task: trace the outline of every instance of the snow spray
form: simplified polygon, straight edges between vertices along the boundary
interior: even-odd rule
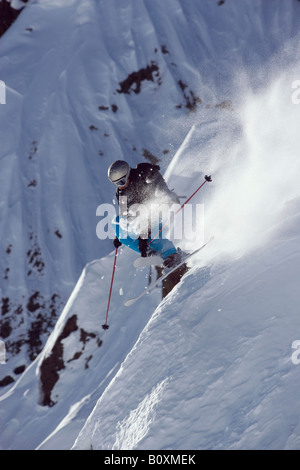
[[[223,122],[214,140],[211,150],[211,170],[214,174],[214,188],[206,205],[205,222],[215,236],[214,248],[221,253],[238,257],[254,249],[257,245],[265,242],[284,222],[288,206],[300,196],[300,186],[299,182],[300,170],[299,147],[299,118],[300,108],[299,91],[295,84],[300,77],[299,68],[300,59],[295,61],[296,67],[286,66],[288,52],[292,56],[293,48],[284,51],[284,59],[281,54],[272,60],[261,73],[265,80],[260,79],[259,86],[253,86],[253,82],[243,75],[243,84],[240,88],[240,99],[229,121],[223,127]]]

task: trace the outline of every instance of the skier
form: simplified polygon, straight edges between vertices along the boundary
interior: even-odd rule
[[[156,238],[156,236],[162,227],[162,222],[155,217],[153,218],[153,211],[147,210],[151,207],[154,208],[163,206],[171,208],[174,203],[179,204],[180,202],[177,195],[169,189],[165,181],[160,172],[160,166],[148,163],[139,163],[136,168],[131,168],[127,162],[122,160],[117,160],[108,168],[108,178],[116,187],[116,195],[120,210],[120,214],[112,224],[116,234],[114,241],[115,249],[123,244],[140,253],[142,257],[158,254],[163,258],[163,266],[169,268],[174,266],[180,262],[181,258],[181,252],[177,250],[172,241],[163,237],[163,229]],[[187,270],[187,266],[182,266],[176,277],[176,284]],[[136,217],[137,206],[140,210],[139,217]],[[163,296],[167,294],[167,288],[163,289]],[[140,208],[146,208],[145,212]]]

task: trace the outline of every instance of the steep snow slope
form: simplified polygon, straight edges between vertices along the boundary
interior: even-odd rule
[[[299,315],[300,197],[298,178],[300,171],[297,141],[298,109],[291,99],[291,83],[296,76],[293,68],[299,61],[295,54],[295,65],[287,67],[280,55],[274,57],[273,68],[279,73],[259,92],[246,91],[238,114],[240,121],[233,120],[226,130],[231,152],[208,155],[215,175],[213,184],[202,196],[205,206],[205,236],[213,231],[216,240],[199,255],[194,267],[172,293],[159,305],[114,379],[99,400],[74,445],[77,449],[300,449],[300,409],[298,395],[300,380],[298,365],[300,319]],[[194,127],[166,173],[178,183],[189,159],[196,155],[203,129]],[[219,149],[225,127],[217,128],[216,122],[206,126],[205,134],[213,150]],[[222,133],[210,139],[212,128]],[[233,138],[239,128],[238,139]]]
[[[9,392],[1,397],[2,404],[1,409],[1,422],[6,423],[1,432],[1,447],[25,449],[37,447],[50,436],[50,447],[55,448],[70,448],[96,401],[119,368],[127,353],[134,345],[140,333],[160,299],[159,293],[155,293],[136,309],[124,309],[122,289],[129,295],[142,289],[147,283],[148,271],[136,276],[132,263],[136,256],[120,252],[109,320],[110,328],[104,335],[101,326],[104,322],[113,259],[112,255],[87,265],[80,278],[43,351]],[[57,373],[57,380],[52,378]]]
[[[70,448],[100,396],[99,402],[76,443],[76,447],[161,448],[189,445],[197,447],[298,447],[298,411],[293,388],[287,392],[298,370],[290,360],[292,342],[297,328],[297,272],[298,208],[297,107],[291,103],[291,82],[297,78],[296,39],[300,13],[298,2],[229,1],[219,7],[216,2],[152,1],[100,2],[71,0],[67,2],[32,1],[1,40],[1,77],[7,84],[8,104],[0,108],[2,119],[1,131],[2,234],[3,245],[2,270],[6,274],[2,288],[4,329],[9,361],[0,370],[5,377],[30,354],[32,360],[57,318],[50,299],[64,301],[85,263],[111,251],[111,241],[99,241],[96,236],[96,205],[113,199],[113,189],[106,180],[106,168],[113,159],[125,157],[133,164],[150,155],[159,157],[169,182],[180,194],[189,194],[202,178],[202,171],[214,173],[214,182],[197,200],[205,203],[205,236],[215,233],[215,242],[169,298],[152,314],[159,301],[158,292],[131,310],[123,309],[121,292],[129,296],[144,286],[147,272],[136,278],[131,265],[134,256],[125,250],[120,257],[108,331],[102,332],[113,255],[88,264],[42,353],[1,400],[1,448]],[[210,419],[210,435],[197,439],[203,414],[192,420],[199,398],[198,388],[206,393],[201,403],[212,410],[222,394],[222,377],[229,379],[225,402]],[[121,395],[131,376],[136,386],[127,407],[120,413],[122,398],[110,403],[112,414],[107,418],[105,406],[110,395]],[[168,430],[171,402],[177,410],[182,400],[186,401],[186,415],[178,413],[173,435],[152,433],[156,426]],[[270,417],[284,394],[289,394],[289,404],[276,419],[286,431],[280,438]],[[153,339],[153,368],[136,359],[139,369],[132,374],[132,358],[145,358],[146,350]],[[149,66],[153,80],[129,81],[130,73]],[[253,379],[259,393],[252,393],[242,369],[244,363],[248,372],[257,363],[258,370]],[[198,357],[206,357],[194,388],[186,369],[193,365],[193,375],[197,375]],[[38,337],[32,326],[41,321],[44,333],[31,351],[27,339]],[[261,277],[261,311],[248,310],[257,298],[256,277]],[[218,348],[202,347],[197,338],[218,338]],[[290,222],[282,241],[274,230],[274,225]],[[254,425],[253,416],[259,414],[258,404],[268,403],[268,409]],[[97,420],[104,418],[107,438],[104,442]],[[23,345],[22,358],[11,359],[17,347]],[[192,432],[181,441],[182,424]],[[228,324],[232,326],[239,347],[234,346]],[[278,386],[279,396],[272,401],[271,389]],[[165,368],[155,359],[164,351]],[[240,365],[235,383],[232,364]],[[13,303],[19,316],[8,316]],[[289,306],[287,316],[282,315],[287,296]],[[188,334],[191,341],[190,357],[186,353]],[[261,259],[271,268],[261,272]],[[248,359],[246,353],[253,344],[257,346]],[[273,333],[280,346],[273,351]],[[262,350],[272,351],[262,362]],[[267,325],[274,321],[271,339]],[[252,412],[248,421],[238,415]],[[186,327],[180,314],[181,300]],[[271,267],[283,264],[278,273]],[[194,317],[199,302],[202,311]],[[260,312],[262,333],[257,325]],[[259,380],[271,386],[259,387]],[[168,318],[169,330],[163,323]]]
[[[208,272],[195,267],[184,279],[179,288],[159,305],[114,379],[99,400],[75,444],[74,449],[300,449],[300,409],[298,395],[300,380],[299,366],[292,364],[292,342],[297,339],[300,326],[299,305],[300,246],[298,237],[283,233],[265,248],[228,265],[211,267],[208,282],[202,287]],[[293,227],[298,232],[300,223],[298,199],[298,215]]]
[[[171,46],[177,34],[172,23],[161,31],[161,24],[156,25],[169,9],[167,4],[162,11],[158,3],[129,2],[83,1],[54,2],[45,0],[29,3],[14,24],[1,39],[1,78],[6,84],[7,105],[1,106],[1,264],[2,282],[1,286],[3,323],[1,335],[6,344],[8,363],[1,371],[1,385],[5,385],[18,377],[13,371],[23,369],[41,350],[84,265],[111,250],[111,240],[98,240],[96,233],[96,209],[99,204],[112,201],[115,192],[106,177],[107,168],[114,159],[126,157],[133,165],[147,157],[151,159],[159,158],[165,168],[187,130],[179,118],[187,116],[187,105],[196,107],[188,89],[183,93],[183,83],[189,87],[196,83],[181,62],[182,53],[189,58],[189,43],[184,42],[180,54],[174,50],[167,52],[168,42]],[[140,83],[132,81],[131,90],[120,86],[131,74],[154,64],[158,68]],[[198,90],[192,89],[196,98]],[[140,85],[140,93],[134,91]],[[172,118],[172,131],[169,123]]]

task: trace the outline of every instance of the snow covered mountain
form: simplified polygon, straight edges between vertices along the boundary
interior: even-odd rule
[[[299,44],[300,3],[295,0],[253,1],[121,0],[35,0],[27,3],[15,22],[0,39],[1,79],[6,85],[6,104],[0,105],[1,165],[1,336],[6,348],[6,364],[0,364],[0,379],[4,389],[0,398],[0,447],[4,449],[215,449],[300,448],[299,376],[297,346],[300,339],[299,294],[299,266],[300,190],[299,183],[297,82],[299,78]],[[117,158],[124,158],[133,166],[143,160],[158,161],[170,186],[179,194],[188,195],[199,186],[205,173],[214,175],[212,184],[206,185],[193,202],[205,204],[204,228],[190,241],[181,242],[185,249],[214,234],[214,241],[192,262],[190,271],[162,303],[159,289],[128,309],[122,302],[141,291],[148,281],[148,269],[136,271],[132,264],[136,256],[123,247],[119,254],[107,332],[101,328],[105,315],[113,261],[112,242],[96,238],[97,206],[114,200],[114,189],[107,180],[107,166]]]

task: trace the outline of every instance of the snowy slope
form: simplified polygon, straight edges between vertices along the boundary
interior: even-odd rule
[[[110,329],[104,333],[101,326],[104,322],[113,259],[111,255],[106,258],[90,263],[83,272],[43,351],[17,383],[4,397],[5,409],[1,406],[1,412],[6,415],[5,421],[7,424],[1,436],[1,448],[35,448],[48,438],[49,434],[55,432],[54,438],[50,439],[52,448],[69,448],[73,443],[75,438],[98,397],[105,389],[123,361],[127,353],[134,345],[140,333],[160,299],[160,294],[155,294],[136,309],[124,309],[122,289],[126,290],[128,294],[138,292],[147,284],[148,271],[136,277],[134,268],[129,268],[136,256],[126,256],[120,253],[117,268],[114,291],[114,301],[110,310]],[[44,377],[43,364],[46,357],[53,357],[53,362],[45,368],[54,371],[54,364],[59,362],[58,357],[51,356],[52,352],[60,343],[63,347],[63,367],[57,370],[60,379],[51,388],[49,385],[49,377]],[[128,271],[131,277],[130,288],[127,281]],[[32,417],[39,417],[38,424]],[[63,439],[59,432],[62,427]],[[63,338],[58,340],[64,330]],[[65,324],[69,324],[69,328],[65,329]],[[19,404],[16,409],[16,399]]]
[[[75,449],[299,449],[300,443],[299,369],[291,361],[293,340],[297,339],[300,326],[299,311],[299,298],[300,252],[299,239],[285,234],[284,238],[271,243],[267,249],[257,250],[255,256],[245,257],[225,267],[211,269],[209,281],[205,270],[194,268],[171,297],[160,304],[127,357],[116,377],[99,400],[75,444]],[[299,211],[295,228],[299,231]]]
[[[41,1],[30,2],[1,41],[1,78],[7,85],[7,105],[1,107],[1,214],[2,272],[7,274],[1,284],[3,322],[9,362],[0,366],[1,378],[9,375],[16,379],[15,367],[33,360],[47,339],[44,349],[13,386],[5,388],[1,400],[1,449],[57,449],[74,448],[299,448],[299,407],[297,403],[298,368],[291,362],[292,346],[299,330],[299,213],[298,108],[291,101],[291,83],[298,78],[297,32],[300,19],[299,2],[227,1],[220,7],[217,2],[155,1],[75,1]],[[215,240],[172,294],[161,305],[158,291],[131,309],[123,308],[123,299],[140,292],[147,281],[148,270],[136,273],[132,266],[134,255],[124,249],[119,257],[108,331],[100,329],[104,320],[113,258],[110,240],[101,241],[96,238],[96,207],[103,202],[112,202],[113,190],[106,178],[107,167],[115,158],[125,158],[133,165],[150,154],[158,157],[169,184],[184,196],[196,188],[205,173],[213,173],[214,181],[193,201],[205,203],[205,230],[195,240],[215,234]],[[120,93],[129,74],[154,63],[158,66],[152,80],[143,80],[139,92]],[[54,299],[63,305],[85,265],[84,270],[57,323],[58,307],[52,305]],[[31,350],[27,337],[39,340]],[[40,319],[42,333],[33,329]]]
[[[165,111],[164,99],[172,105],[171,117],[176,119],[187,116],[187,108],[174,109],[184,101],[182,91],[168,69],[169,55],[161,52],[162,38],[156,36],[154,27],[143,3],[135,9],[131,2],[115,3],[73,0],[66,2],[40,1],[30,2],[13,25],[1,39],[1,78],[6,84],[7,105],[1,107],[1,234],[2,310],[5,314],[2,336],[6,343],[8,362],[6,368],[1,370],[1,378],[16,379],[15,368],[26,365],[34,359],[43,346],[84,265],[111,250],[111,240],[99,241],[96,235],[96,209],[99,204],[112,201],[115,192],[106,177],[107,168],[112,161],[126,156],[133,165],[144,159],[145,151],[162,159],[175,151],[185,130],[181,124],[171,138]],[[143,83],[143,94],[119,94],[120,84],[131,73],[149,65],[153,60],[159,65],[159,78]],[[183,69],[178,79],[187,80]],[[148,28],[138,19],[146,17]],[[124,31],[113,40],[117,31]]]
[[[213,185],[202,199],[207,200],[205,207],[205,233],[211,230],[219,236],[200,255],[193,268],[174,291],[159,305],[114,379],[101,397],[74,444],[75,449],[300,449],[300,409],[298,395],[300,380],[297,348],[300,324],[299,310],[300,198],[298,179],[300,168],[297,144],[297,107],[291,102],[289,86],[293,71],[283,66],[273,82],[261,92],[246,94],[240,109],[240,138],[232,143],[227,160],[215,158],[216,174]],[[194,128],[178,153],[184,159],[196,154],[193,142],[198,131]],[[242,161],[236,161],[237,154]]]

